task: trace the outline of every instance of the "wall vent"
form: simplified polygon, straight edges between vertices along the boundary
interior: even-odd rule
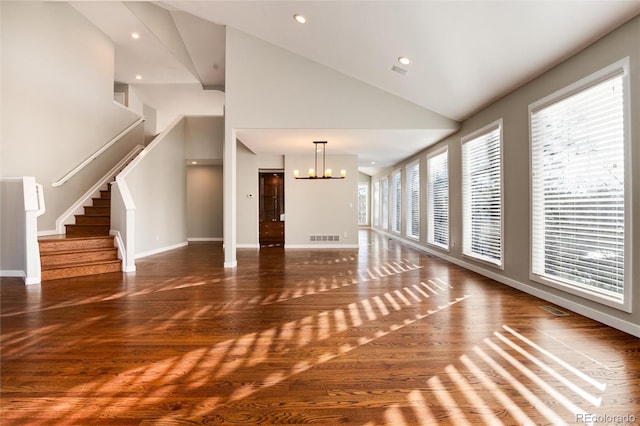
[[[339,235],[310,235],[310,241],[313,242],[338,242],[341,240],[340,239]]]
[[[396,72],[402,75],[406,75],[408,72],[408,70],[394,65],[393,67],[392,65],[392,71]]]

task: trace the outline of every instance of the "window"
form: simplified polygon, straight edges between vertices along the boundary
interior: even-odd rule
[[[402,190],[401,179],[401,173],[399,170],[392,173],[392,206],[391,229],[393,232],[400,233],[401,229],[401,209],[402,195],[401,188]]]
[[[379,222],[380,202],[380,182],[375,180],[373,191],[373,225],[377,227],[381,224]]]
[[[358,225],[364,226],[365,225],[369,225],[369,184],[366,182],[358,182]]]
[[[625,222],[631,218],[625,204],[626,183],[625,150],[629,143],[625,126],[625,97],[628,59],[603,70],[530,106],[532,191],[531,231],[532,249],[531,269],[532,279],[614,306],[630,309],[629,289],[625,287],[625,275],[630,281],[630,274],[625,269],[625,260],[631,257],[625,254]]]
[[[428,225],[427,242],[447,250],[449,246],[449,193],[448,170],[448,149],[444,148],[427,157],[427,195]]]
[[[380,180],[381,190],[381,225],[383,229],[388,230],[389,226],[389,180],[386,176]]]
[[[463,199],[463,254],[488,263],[502,267],[503,262],[502,231],[502,162],[501,157],[502,119],[462,139]]]
[[[420,181],[419,162],[417,161],[406,166],[407,186],[407,226],[406,233],[408,237],[419,239],[420,235]]]

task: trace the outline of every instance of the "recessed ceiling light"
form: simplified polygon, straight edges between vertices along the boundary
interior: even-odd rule
[[[407,65],[411,64],[411,60],[409,58],[402,56],[398,58],[398,61],[400,64]]]
[[[137,75],[135,76],[136,80],[142,80],[142,76],[141,75]]]
[[[140,38],[140,34],[136,32],[132,32],[134,33],[131,33],[131,37],[134,39],[138,39]]]
[[[192,166],[193,165],[197,165],[199,163],[196,161],[191,161]]]
[[[298,14],[294,14],[293,16],[296,21],[301,24],[305,24],[307,21],[307,19],[303,16]]]
[[[377,162],[373,161],[372,160],[371,165],[375,165],[376,163]]]

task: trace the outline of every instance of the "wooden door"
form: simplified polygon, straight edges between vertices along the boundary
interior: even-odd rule
[[[284,172],[260,172],[259,177],[259,240],[261,247],[284,247]]]

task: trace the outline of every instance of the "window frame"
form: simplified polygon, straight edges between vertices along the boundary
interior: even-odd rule
[[[449,151],[448,146],[444,146],[427,154],[426,159],[427,176],[426,177],[426,195],[427,201],[426,205],[427,215],[427,235],[426,242],[428,244],[448,252],[450,249],[450,241],[451,237],[450,232],[451,227],[450,218],[451,205],[450,204],[450,178],[449,155]],[[431,172],[431,160],[445,154],[447,171],[447,221],[446,228],[447,241],[445,245],[432,240],[433,234],[434,236],[432,207],[430,202],[432,189]]]
[[[504,270],[505,258],[504,260],[505,248],[504,225],[505,208],[504,210],[504,148],[503,119],[499,118],[483,127],[466,135],[461,138],[461,157],[462,180],[461,184],[462,194],[462,256],[482,263],[500,270]],[[500,156],[500,165],[499,163],[500,172],[500,261],[496,262],[490,259],[465,251],[467,230],[465,225],[467,221],[466,217],[468,216],[465,194],[465,171],[467,166],[465,162],[465,146],[466,144],[492,132],[499,129],[499,136],[500,146],[499,150]]]
[[[632,175],[630,116],[631,107],[630,72],[630,61],[628,56],[597,71],[530,104],[528,110],[530,173],[530,239],[529,278],[534,281],[548,286],[628,313],[632,313],[632,258],[632,196],[633,192]],[[534,227],[534,200],[533,137],[532,122],[534,113],[545,108],[591,88],[617,76],[622,76],[623,116],[623,142],[624,184],[623,188],[624,198],[624,258],[623,279],[624,287],[620,298],[616,298],[588,288],[534,273],[534,249],[533,245]]]

